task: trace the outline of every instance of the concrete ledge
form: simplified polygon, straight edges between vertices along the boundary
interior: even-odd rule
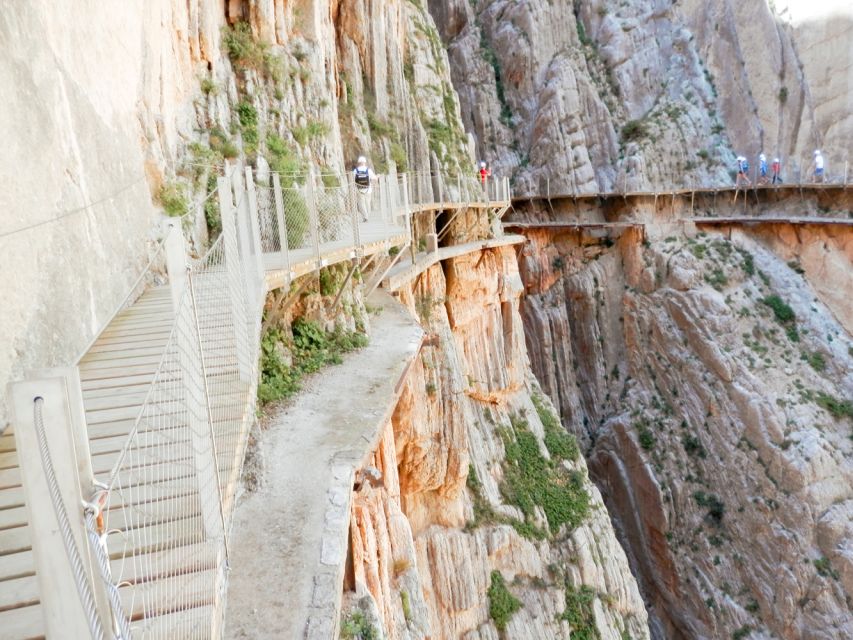
[[[490,248],[526,243],[526,237],[519,235],[507,235],[500,237],[441,248],[434,252],[417,255],[414,263],[409,262],[395,267],[382,281],[383,288],[393,292],[412,280],[432,266],[443,260]]]
[[[407,310],[383,290],[376,291],[369,300],[383,310],[372,321],[370,345],[345,357],[342,365],[328,367],[309,379],[291,405],[280,409],[259,439],[259,456],[264,460],[262,487],[242,499],[235,508],[225,638],[276,638],[326,640],[337,637],[348,541],[354,473],[374,451],[398,401],[402,381],[422,344],[424,332]]]

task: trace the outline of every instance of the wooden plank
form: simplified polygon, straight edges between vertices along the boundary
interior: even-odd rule
[[[32,554],[30,550],[20,552],[0,555],[0,575],[2,580],[11,579],[30,575],[35,576],[35,563]]]
[[[0,612],[0,628],[4,640],[39,640],[44,638],[44,626],[42,613],[40,604],[28,607],[7,610]]]
[[[174,640],[179,640],[211,637],[210,627],[216,614],[214,606],[206,605],[134,623],[132,630],[134,640],[160,640],[165,637]]]
[[[12,508],[0,510],[0,530],[25,525],[27,522],[27,518],[26,509],[23,507],[12,507]]]
[[[30,576],[19,577],[7,580],[0,581],[0,611],[35,605],[39,603],[39,596],[38,581],[34,574]]]

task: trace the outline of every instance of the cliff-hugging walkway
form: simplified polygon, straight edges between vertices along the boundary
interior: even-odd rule
[[[392,264],[413,241],[412,216],[446,210],[472,210],[499,218],[509,205],[508,181],[495,179],[484,188],[477,179],[420,174],[378,176],[371,192],[361,193],[345,180],[330,185],[318,176],[306,176],[303,183],[284,187],[275,173],[271,184],[248,169],[217,180],[223,232],[200,259],[188,255],[180,224],[173,220],[146,268],[73,366],[29,373],[28,380],[10,385],[13,430],[0,435],[0,636],[10,640],[53,637],[204,639],[221,637],[231,551],[235,499],[250,426],[254,420],[261,322],[267,292],[340,261],[364,266],[377,257]],[[328,418],[340,427],[360,402],[367,403],[354,432],[344,431],[342,440],[299,438],[299,447],[311,443],[354,454],[349,466],[337,462],[330,468],[337,487],[352,489],[351,464],[358,461],[357,443],[371,444],[361,436],[379,425],[401,368],[417,349],[421,334],[398,313],[387,311],[376,332],[376,348],[356,357],[359,368],[339,380],[325,380],[339,401],[348,388],[352,399]],[[320,575],[333,593],[334,573],[344,570],[346,539],[324,534],[321,559],[329,573],[289,571],[300,597],[315,594],[309,576]],[[295,452],[292,458],[312,471],[327,470],[290,495],[309,504],[323,504],[323,497],[308,499],[305,492],[321,489],[329,470],[322,448],[315,453]],[[334,532],[347,531],[341,491],[335,496]],[[313,435],[314,417],[310,408],[296,421]],[[303,530],[322,535],[323,520]],[[336,406],[324,401],[315,410]],[[380,277],[391,265],[377,268]]]
[[[375,448],[396,402],[399,383],[418,351],[424,333],[414,318],[388,294],[378,290],[369,300],[382,311],[372,319],[369,346],[345,357],[343,364],[323,370],[310,380],[291,406],[284,407],[271,418],[258,445],[263,478],[257,491],[243,498],[236,510],[231,548],[231,565],[226,632],[227,638],[299,638],[308,630],[308,638],[331,638],[339,610],[348,539],[350,504],[355,470],[364,466],[367,457]],[[276,588],[257,588],[275,584]]]

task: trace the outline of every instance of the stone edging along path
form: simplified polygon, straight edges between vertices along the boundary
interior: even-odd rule
[[[340,615],[343,577],[346,561],[354,473],[374,451],[397,402],[402,380],[419,351],[424,333],[417,321],[389,294],[378,289],[369,300],[382,309],[371,321],[370,343],[363,350],[345,356],[342,365],[328,367],[311,378],[292,403],[273,417],[258,444],[263,466],[261,487],[244,497],[236,507],[230,545],[230,566],[225,638],[306,638],[327,640],[333,637]]]

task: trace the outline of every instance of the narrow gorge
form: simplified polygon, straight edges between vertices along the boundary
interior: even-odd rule
[[[151,287],[167,281],[158,253],[164,229],[182,228],[192,266],[224,234],[220,179],[247,174],[270,221],[278,205],[299,211],[300,233],[317,244],[317,262],[304,273],[287,272],[261,303],[258,402],[229,541],[227,606],[216,637],[390,640],[606,640],[721,639],[843,640],[853,638],[853,196],[849,151],[853,142],[853,10],[844,2],[685,0],[352,0],[158,0],[110,6],[34,0],[0,12],[0,86],[11,88],[0,122],[16,160],[2,164],[0,260],[7,311],[0,323],[0,381],[5,385],[43,367],[69,366],[148,271]],[[344,184],[362,154],[374,173],[438,195],[405,215],[406,238],[367,257],[353,250],[333,265],[319,257],[319,238],[359,224],[348,219],[318,229],[302,196],[279,205],[275,186],[324,193]],[[778,188],[734,190],[737,155],[756,163],[760,153],[782,157],[784,183]],[[507,206],[475,199],[449,206],[486,161],[491,185],[508,178]],[[258,239],[284,254],[296,231],[275,221],[277,237]],[[826,184],[809,186],[816,149],[826,158]],[[316,209],[334,210],[338,200],[315,198]],[[0,404],[0,428],[13,418]]]

